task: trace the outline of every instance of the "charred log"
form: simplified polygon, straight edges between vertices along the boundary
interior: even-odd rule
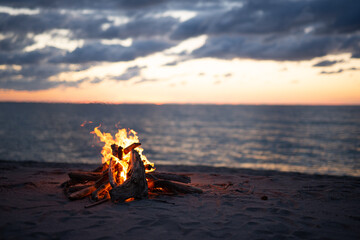
[[[193,187],[192,186],[173,182],[165,180],[149,180],[148,182],[150,190],[154,189],[156,192],[156,189],[162,189],[166,191],[167,192],[175,194],[181,193],[186,194],[201,193],[203,192],[201,189]]]
[[[103,172],[106,168],[107,170],[108,164],[107,163],[104,163],[98,167],[91,172]]]
[[[102,173],[100,172],[93,172],[77,171],[73,171],[75,172],[71,172],[68,174],[71,180],[78,181],[78,182],[91,181],[95,181],[99,179],[102,175]]]
[[[146,176],[148,178],[157,179],[168,180],[185,183],[191,183],[191,178],[187,176],[183,175],[181,175],[170,173],[159,173],[154,172],[150,173],[147,173]]]
[[[148,193],[148,185],[146,179],[145,172],[145,168],[140,156],[136,150],[132,150],[130,154],[129,170],[127,176],[127,180],[122,184],[113,188],[110,192],[111,200],[114,202],[123,202],[127,199],[132,198],[139,199],[147,197]]]
[[[123,150],[124,154],[127,154],[137,147],[141,145],[141,143],[134,143],[130,145]]]
[[[92,200],[97,201],[108,198],[110,197],[108,191],[111,187],[110,183],[105,183],[99,187],[93,192],[92,192],[91,196]]]
[[[78,184],[70,186],[67,188],[67,192],[70,194],[81,190],[89,187],[94,185],[94,182],[88,182],[90,183],[82,184]]]
[[[118,183],[119,176],[118,176],[120,172],[122,167],[121,165],[116,163],[115,159],[111,158],[110,161],[108,171],[108,175],[109,181],[111,185],[112,188],[114,188],[120,185],[119,181]]]
[[[95,186],[91,185],[91,186],[85,188],[79,191],[72,193],[69,194],[68,198],[71,200],[76,200],[84,198],[88,196],[93,192],[96,190]]]
[[[97,188],[104,184],[105,183],[109,183],[109,178],[108,169],[106,169],[102,174],[102,175],[95,183],[95,187],[97,187]]]
[[[112,155],[120,159],[120,161],[123,157],[123,149],[122,147],[115,144],[113,144],[111,145],[112,151]]]

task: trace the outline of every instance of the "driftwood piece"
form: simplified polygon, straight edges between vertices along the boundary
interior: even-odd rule
[[[108,166],[108,164],[106,163],[104,163],[98,167],[91,172],[103,172]]]
[[[118,144],[112,144],[111,146],[112,150],[112,154],[120,159],[122,159],[122,154],[127,154],[137,147],[141,145],[141,143],[134,143],[128,146],[123,149],[122,147],[117,145]]]
[[[90,181],[98,181],[102,179],[104,175],[100,172],[94,173],[95,172],[78,171],[74,171],[69,173],[68,174],[70,178],[70,179],[64,182],[59,186],[62,188],[68,188],[75,185],[84,184],[88,183]],[[102,183],[99,185],[96,186],[100,186]],[[105,178],[107,177],[106,175]]]
[[[108,169],[106,169],[102,174],[102,175],[95,183],[95,187],[97,188],[104,184],[104,183],[109,182],[109,178]]]
[[[129,198],[141,199],[142,198],[147,197],[148,193],[148,186],[145,174],[145,168],[143,163],[138,152],[133,149],[130,154],[129,170],[127,176],[127,180],[122,184],[110,190],[110,194],[112,202],[122,202]]]
[[[108,190],[111,188],[109,187],[111,187],[109,182],[108,182],[106,183],[105,183],[99,187],[93,192],[92,192],[91,196],[92,200],[97,201],[107,198],[109,198]]]
[[[117,187],[120,183],[118,183],[119,175],[120,172],[122,167],[120,164],[116,163],[116,161],[114,158],[110,158],[108,171],[109,181],[111,185],[112,189],[113,188]],[[112,151],[112,155],[116,157],[121,161],[122,161],[123,155],[123,149],[122,147],[115,144],[112,144],[111,147]]]
[[[68,180],[64,182],[59,186],[62,188],[66,188],[73,185],[77,184],[79,182],[76,182],[70,179],[71,180]]]
[[[122,147],[117,145],[118,144],[112,144],[111,147],[112,151],[112,155],[120,159],[121,160],[123,156],[123,149]]]
[[[109,163],[108,174],[109,181],[111,185],[112,188],[119,186],[118,179],[117,175],[119,174],[120,168],[123,167],[119,164],[116,164],[116,163],[115,159],[111,158]]]
[[[67,188],[67,192],[70,194],[81,190],[89,187],[94,185],[94,182],[89,182],[85,184],[77,184],[70,186]]]
[[[84,198],[89,195],[96,190],[95,186],[92,185],[88,187],[76,192],[72,193],[69,194],[68,198],[71,200],[76,200]]]
[[[160,179],[164,180],[168,180],[185,183],[191,183],[191,178],[187,176],[183,175],[181,175],[170,173],[161,173],[153,172],[151,173],[147,173],[146,176],[147,178],[151,178],[155,180]]]
[[[149,178],[149,182],[148,180],[150,190],[155,189],[160,189],[158,188],[165,190],[166,192],[175,193],[173,194],[182,193],[186,194],[189,193],[201,193],[203,192],[201,189],[193,187],[192,186],[173,182],[165,180],[150,180]]]
[[[134,143],[128,146],[123,150],[124,154],[127,154],[137,147],[141,145],[141,143]]]
[[[94,172],[78,171],[75,171],[68,173],[68,176],[71,178],[69,179],[80,182],[89,181],[95,181],[99,179],[102,175],[102,173],[100,172]]]

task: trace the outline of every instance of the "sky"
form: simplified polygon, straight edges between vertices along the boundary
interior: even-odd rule
[[[109,103],[135,103],[246,104],[360,105],[360,0],[354,0],[190,0],[130,0],[70,0],[0,0],[0,101],[61,102],[86,103],[96,102]]]

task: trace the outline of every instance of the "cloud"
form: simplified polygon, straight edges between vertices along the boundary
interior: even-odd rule
[[[200,58],[205,57],[211,57],[227,59],[240,58],[246,58],[266,60],[276,60],[280,61],[289,60],[295,61],[312,59],[312,58],[325,56],[328,54],[335,54],[341,52],[349,52],[358,51],[358,46],[355,42],[360,40],[360,36],[353,37],[343,36],[326,36],[290,35],[290,36],[272,39],[255,37],[223,36],[210,37],[203,46],[193,52],[193,56]],[[347,43],[352,42],[351,45]]]
[[[118,76],[113,77],[111,78],[118,81],[122,81],[129,80],[135,77],[140,76],[141,70],[142,69],[147,68],[145,67],[133,66],[128,68],[127,68],[124,73]]]
[[[73,82],[57,81],[50,81],[49,78],[50,77],[64,71],[70,70],[66,67],[60,67],[56,65],[42,65],[26,65],[18,69],[12,67],[8,67],[0,70],[0,89],[6,89],[23,90],[32,91],[39,90],[48,89],[60,86],[72,87],[76,86],[82,82],[82,80],[77,81]]]
[[[37,34],[45,32],[54,29],[68,29],[74,31],[74,35],[76,32],[89,31],[93,31],[97,29],[100,29],[103,24],[108,23],[113,23],[105,16],[99,16],[94,14],[90,16],[87,14],[74,14],[70,12],[66,12],[56,11],[50,10],[52,11],[43,11],[38,14],[28,15],[26,14],[12,15],[5,13],[0,13],[0,31],[3,33],[12,33],[23,34],[30,33]]]
[[[171,61],[173,62],[169,62],[163,65],[164,66],[175,66],[180,62],[178,61]]]
[[[336,71],[323,71],[319,73],[321,74],[334,74],[341,73],[345,71],[355,71],[360,70],[360,68],[355,67],[351,67],[351,68],[344,69],[340,69]]]
[[[31,0],[33,1],[25,0],[15,0],[17,1],[9,0],[1,0],[0,5],[3,5],[13,7],[17,7],[15,8],[22,7],[33,8],[34,6],[44,8],[62,8],[81,9],[85,8],[90,9],[114,9],[129,8],[131,9],[136,8],[141,8],[155,6],[164,2],[167,0],[154,0],[150,1],[146,0],[130,0],[132,1],[124,0],[102,0],[98,1],[80,0],[75,1],[71,0],[54,0],[50,1],[42,0]]]
[[[49,57],[53,57],[57,55],[62,53],[63,51],[59,49],[50,47],[40,49],[28,52],[14,51],[9,52],[7,51],[1,51],[0,54],[0,65],[13,64],[19,65],[28,64],[37,64],[46,61]]]
[[[341,63],[345,61],[343,60],[333,60],[335,61],[323,60],[325,61],[321,61],[313,65],[313,67],[324,67],[331,66],[337,63]]]
[[[358,67],[352,67],[347,70],[355,71],[360,70],[360,68]]]
[[[118,1],[119,7],[132,8],[141,8],[146,7],[155,6],[162,3],[167,2],[167,0],[150,0],[152,1],[146,0],[131,0],[133,1],[125,0],[120,0]]]
[[[94,43],[90,43],[78,48],[71,52],[69,52],[63,56],[58,56],[50,60],[50,62],[55,63],[85,63],[97,61],[99,62],[104,61],[113,62],[124,61],[128,61],[133,60],[138,57],[146,56],[152,53],[164,50],[172,46],[172,44],[166,42],[153,40],[140,40],[135,42],[129,47],[125,47],[121,45],[111,45],[103,44],[98,42]]]
[[[34,43],[34,40],[27,37],[22,34],[15,34],[11,36],[0,40],[0,51],[3,52],[21,50],[30,45]]]
[[[243,6],[226,10],[222,9],[216,12],[203,13],[179,25],[171,35],[172,39],[181,40],[205,34],[209,36],[207,43],[194,53],[194,57],[244,58],[281,60],[305,60],[320,56],[324,56],[328,54],[350,52],[355,57],[359,56],[360,49],[359,42],[360,15],[358,13],[360,2],[356,0],[346,0],[341,2],[325,0],[301,1],[271,0],[244,1]],[[276,48],[273,52],[272,47]]]
[[[342,69],[340,69],[336,71],[323,71],[319,74],[334,74],[341,73],[345,70]]]
[[[119,26],[112,24],[108,28],[104,29],[100,28],[93,28],[83,31],[81,29],[75,34],[79,37],[86,38],[93,38],[112,39],[117,38],[121,39],[134,38],[139,38],[143,37],[147,38],[157,36],[161,36],[171,33],[172,29],[178,22],[178,20],[172,17],[162,17],[158,18],[150,17],[139,17],[134,19],[127,23],[123,24]]]
[[[141,84],[147,82],[156,82],[160,80],[157,79],[153,79],[143,78],[133,83],[134,85]]]
[[[189,59],[209,57],[223,59],[245,58],[265,60],[288,61],[296,61],[307,60],[332,54],[350,53],[353,58],[360,58],[360,13],[360,1],[354,0],[333,1],[329,0],[244,0],[240,1],[226,0],[185,0],[181,1],[169,0],[103,0],[95,1],[81,0],[77,1],[63,0],[46,1],[42,0],[0,0],[0,6],[8,6],[0,15],[0,64],[5,66],[0,71],[0,88],[28,90],[48,89],[60,86],[76,86],[82,82],[89,81],[95,84],[101,81],[95,77],[87,78],[72,83],[49,80],[61,72],[75,71],[69,66],[75,64],[80,70],[104,62],[129,62],[141,57],[163,51],[193,37],[204,35],[208,38],[204,44],[190,53],[186,50],[175,54],[174,62],[168,62],[165,66],[174,66]],[[128,69],[114,80],[124,81],[137,77],[146,81],[151,81],[141,76],[141,66]],[[54,48],[45,41],[61,40],[70,46]],[[181,22],[175,13],[190,11],[192,18]],[[125,39],[130,39],[132,43],[129,47],[117,44],[104,44],[106,40],[120,42]],[[341,61],[321,61],[313,67],[333,65]],[[28,15],[29,11],[11,12],[11,8],[37,9]],[[21,70],[13,68],[12,64],[21,66]],[[52,34],[61,31],[61,35]],[[45,39],[49,35],[51,40]],[[67,51],[61,49],[72,49]]]
[[[317,32],[322,33],[357,32],[360,26],[360,18],[358,12],[360,6],[360,2],[356,0],[332,1],[326,0],[299,1],[278,0],[249,0],[243,2],[242,6],[229,9],[220,9],[216,12],[212,12],[201,14],[181,24],[171,36],[176,39],[184,39],[205,34],[211,35],[228,34],[281,34],[279,33],[288,34],[299,32],[304,32],[305,28],[312,27]]]

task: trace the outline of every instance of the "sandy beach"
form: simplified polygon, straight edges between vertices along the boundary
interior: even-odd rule
[[[157,171],[183,173],[191,177],[193,186],[201,188],[205,193],[188,195],[166,196],[120,204],[109,202],[90,208],[83,208],[91,203],[88,199],[69,201],[63,194],[60,184],[68,179],[67,172],[74,170],[86,170],[93,169],[95,165],[69,164],[58,164],[27,162],[20,163],[4,161],[0,161],[0,239],[360,239],[360,178],[311,175],[265,171],[205,167],[175,166],[157,166]]]

